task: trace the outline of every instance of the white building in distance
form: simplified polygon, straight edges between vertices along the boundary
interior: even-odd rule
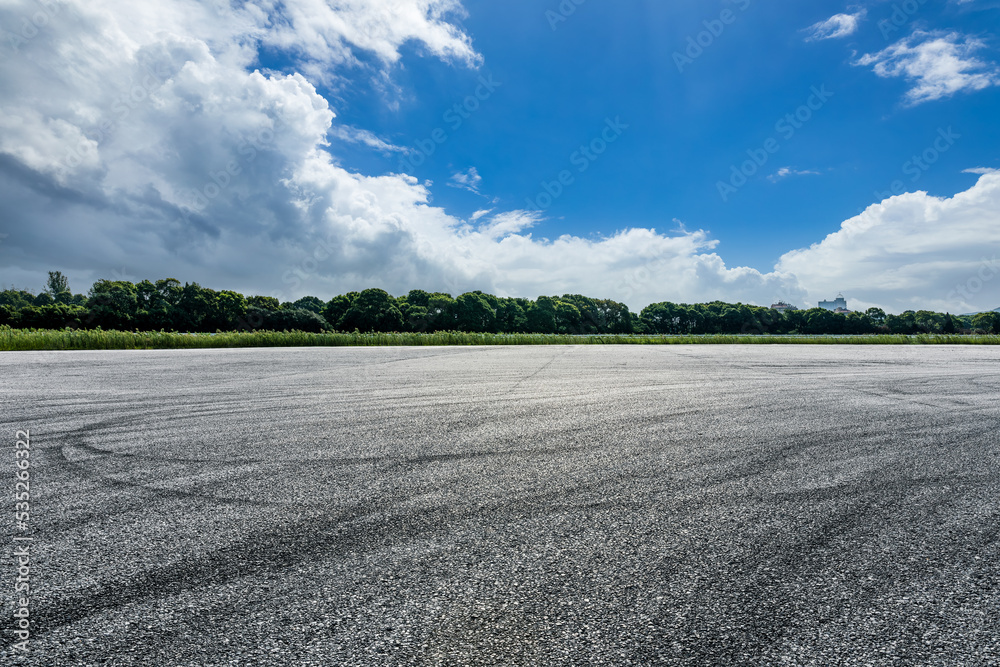
[[[834,311],[848,311],[847,303],[843,294],[838,294],[835,300],[829,301],[820,301],[818,305],[821,308]]]

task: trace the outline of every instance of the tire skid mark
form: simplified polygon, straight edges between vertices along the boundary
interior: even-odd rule
[[[209,494],[185,491],[154,486],[121,480],[94,472],[79,461],[71,459],[67,456],[67,449],[71,449],[77,446],[71,445],[62,447],[58,452],[63,465],[76,472],[82,477],[96,484],[110,488],[129,489],[144,492],[162,499],[171,499],[198,500],[212,503],[227,504],[242,506],[258,506],[271,507],[275,504],[256,500],[220,497]]]
[[[264,465],[273,473],[274,462],[268,459],[243,459],[237,460],[166,457],[103,449],[87,443],[80,437],[75,444],[55,448],[58,454],[55,465],[104,488],[124,489],[149,495],[163,502],[182,500],[248,507],[286,507],[310,508],[325,507],[323,503],[270,502],[252,499],[215,495],[202,488],[209,483],[197,484],[188,490],[176,489],[129,481],[94,471],[87,461],[112,460],[140,463],[189,464],[214,465],[225,468],[237,469],[245,466]],[[521,449],[432,454],[417,456],[374,456],[306,459],[282,463],[283,468],[296,468],[303,465],[333,469],[358,465],[382,466],[387,471],[411,471],[414,467],[475,460],[525,458],[566,455],[586,451],[587,447],[537,447],[527,450]],[[244,480],[260,480],[269,472],[249,470],[239,474],[231,474],[221,481],[227,485],[237,485]],[[105,512],[77,518],[65,522],[62,529],[84,525],[95,516],[107,516]],[[80,436],[107,428],[107,423],[99,422],[77,429],[76,434]],[[91,458],[77,459],[69,456],[74,450],[88,454]],[[123,509],[127,511],[134,508],[127,504]]]
[[[530,449],[509,449],[487,450],[406,456],[391,455],[377,456],[305,458],[281,462],[283,467],[304,465],[333,468],[360,465],[384,465],[391,469],[433,464],[493,458],[510,458],[557,455],[588,451],[594,448],[580,446],[563,447],[538,447]],[[77,449],[95,456],[157,463],[210,464],[231,467],[240,467],[250,465],[266,465],[272,468],[275,464],[272,459],[201,459],[174,457],[164,457],[131,452],[121,452],[103,449],[84,443],[62,446],[62,457],[69,463],[80,467],[81,460],[70,460],[65,453],[66,449]]]
[[[343,555],[354,546],[368,542],[371,538],[395,536],[400,540],[410,537],[412,533],[399,531],[398,525],[389,525],[392,517],[388,517],[381,536],[365,526],[356,523],[366,514],[346,514],[336,517],[325,517],[255,534],[194,558],[182,561],[136,575],[125,581],[107,582],[97,590],[71,597],[51,608],[41,608],[33,612],[32,619],[37,625],[33,636],[38,637],[72,623],[109,610],[151,599],[160,599],[211,586],[220,586],[236,580],[267,572],[282,572],[313,558]],[[4,636],[1,645],[8,648],[13,642],[13,638]],[[371,513],[378,512],[381,508],[371,507]]]
[[[32,620],[37,623],[33,636],[37,638],[65,626],[112,609],[216,586],[265,573],[280,573],[314,560],[344,557],[350,553],[389,548],[419,538],[423,539],[451,534],[454,525],[471,519],[482,520],[484,507],[458,512],[446,505],[387,514],[386,508],[403,500],[402,493],[395,496],[349,506],[334,514],[326,514],[256,533],[206,553],[133,576],[124,581],[108,581],[96,590],[70,596],[51,607],[42,607],[33,612]],[[0,647],[8,648],[16,639],[5,635],[0,641]]]
[[[778,534],[769,544],[757,545],[757,551],[740,553],[724,574],[731,587],[719,589],[716,582],[697,585],[689,598],[701,600],[681,628],[670,622],[674,608],[653,621],[668,634],[682,638],[680,654],[672,657],[738,664],[751,652],[761,661],[786,638],[802,631],[803,620],[793,608],[783,603],[789,599],[787,584],[803,573],[808,581],[814,578],[815,561],[810,556],[825,557],[828,550],[852,533],[867,531],[879,515],[893,515],[911,507],[907,499],[893,494],[884,495],[884,488],[870,486],[865,490],[846,498],[842,495],[837,498],[844,507],[804,535],[802,530],[785,534],[799,537],[785,540]],[[815,617],[807,620],[805,625],[819,627],[843,617],[846,612],[867,608],[873,599],[885,594],[887,589],[871,586],[863,590],[855,589],[850,599],[832,599],[807,589],[799,594],[815,594]],[[706,621],[705,614],[727,613],[730,627],[725,631]],[[660,572],[656,577],[661,581],[669,581],[672,573]],[[948,499],[942,498],[932,505],[932,511]],[[637,656],[644,656],[641,648],[636,651]],[[825,613],[823,603],[829,604]]]
[[[836,446],[840,449],[846,449],[858,445],[870,447],[882,436],[865,431],[865,441],[856,438],[852,438],[820,428],[813,430],[802,430],[798,432],[794,443],[784,445],[773,451],[766,451],[746,459],[746,453],[732,448],[718,453],[704,463],[724,464],[736,462],[736,466],[728,472],[721,471],[714,481],[732,481],[743,478],[755,478],[759,476],[759,470],[766,468],[775,469],[774,464],[801,455],[811,449],[819,448],[828,452],[831,446]],[[905,425],[893,424],[893,435],[927,435],[927,426],[918,424]],[[956,423],[965,425],[965,421],[957,417],[947,425]],[[984,425],[979,429],[985,431],[989,428]],[[778,434],[783,439],[788,439],[784,434]]]
[[[842,385],[844,389],[858,393],[894,402],[929,407],[950,413],[969,414],[976,413],[995,414],[997,409],[994,405],[986,404],[977,404],[955,399],[951,404],[934,403],[924,400],[920,400],[924,395],[917,392],[903,392],[890,387],[882,391],[874,389],[865,389],[852,385]],[[970,393],[969,397],[975,397],[980,394]]]
[[[774,492],[770,494],[756,496],[761,500],[775,498],[788,501],[817,500],[835,500],[846,492],[857,494],[863,493],[877,486],[886,489],[892,488],[898,491],[910,491],[920,489],[934,489],[944,487],[953,491],[953,487],[974,488],[982,486],[988,488],[1000,482],[1000,474],[981,475],[926,476],[907,478],[898,477],[888,481],[884,480],[880,481],[869,478],[849,481],[821,488]]]
[[[555,354],[541,366],[537,369],[514,384],[508,392],[508,394],[513,393],[524,383],[530,380],[547,368],[555,361],[569,352],[573,348],[564,346],[562,350]]]
[[[398,512],[401,504],[420,496],[421,492],[390,494],[384,497],[343,507],[336,513],[322,515],[253,534],[207,553],[130,577],[127,581],[106,581],[98,590],[69,596],[52,607],[40,608],[31,616],[38,623],[34,636],[39,637],[65,626],[109,610],[215,586],[222,586],[237,580],[265,573],[279,573],[313,560],[343,557],[353,552],[390,548],[416,539],[429,539],[452,534],[454,525],[470,520],[481,521],[492,515],[499,521],[518,522],[548,510],[552,498],[567,499],[565,490],[495,500],[460,512],[447,505]],[[601,486],[595,483],[574,488],[571,493]],[[3,637],[0,646],[9,648],[14,638]],[[397,508],[396,512],[386,513],[389,507]],[[184,494],[157,494],[175,496]]]
[[[167,457],[131,452],[122,452],[100,448],[83,442],[67,445],[63,449],[69,448],[81,450],[97,457],[103,457],[127,459],[146,462],[205,464],[213,464],[221,466],[236,466],[262,464],[272,462],[261,459],[236,459]]]
[[[345,363],[313,370],[297,371],[279,376],[283,379],[302,377],[312,377],[326,373],[347,370],[355,370],[408,362],[418,362],[444,356],[462,356],[480,353],[488,350],[488,346],[479,346],[460,348],[450,348],[446,351],[433,352],[427,347],[411,346],[406,348],[406,352],[427,352],[423,354],[413,354],[409,356],[404,355],[393,359],[386,359],[372,362],[354,363]],[[363,347],[354,349],[368,349]],[[348,361],[355,361],[353,358]]]

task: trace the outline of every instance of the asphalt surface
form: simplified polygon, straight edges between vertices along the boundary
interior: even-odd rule
[[[31,636],[27,655],[12,647],[15,563],[9,552],[0,565],[2,664],[281,665],[644,665],[998,665],[1000,657],[1000,349],[987,347],[693,346],[265,349],[202,351],[0,353],[3,497],[13,492],[15,430],[31,429],[31,528],[16,532],[11,502],[5,503],[7,535],[31,535]]]

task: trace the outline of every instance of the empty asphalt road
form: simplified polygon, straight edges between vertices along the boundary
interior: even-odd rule
[[[0,353],[0,419],[7,555],[0,564],[0,664],[279,665],[998,665],[1000,655],[1000,349],[991,347],[689,346],[267,349],[199,351]],[[30,639],[27,654],[13,646],[17,536],[30,536]],[[31,430],[30,524],[16,531],[13,504],[16,430]]]

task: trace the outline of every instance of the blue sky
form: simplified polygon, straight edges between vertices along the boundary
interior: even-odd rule
[[[710,229],[728,260],[767,271],[785,251],[817,240],[872,203],[896,181],[943,196],[972,186],[976,175],[960,173],[967,167],[1000,166],[1000,87],[908,108],[902,100],[910,84],[904,79],[880,79],[870,68],[852,64],[858,54],[877,52],[916,29],[956,31],[989,39],[1000,31],[1000,11],[964,4],[926,3],[899,28],[893,21],[893,3],[875,3],[852,36],[807,42],[808,27],[848,9],[841,2],[785,3],[643,2],[613,3],[588,1],[564,17],[557,2],[466,3],[470,16],[462,23],[485,61],[479,70],[462,70],[437,60],[411,58],[395,78],[405,97],[398,110],[386,110],[378,93],[351,91],[337,108],[342,121],[371,130],[401,146],[413,147],[439,126],[449,130],[449,139],[412,174],[442,184],[458,171],[474,167],[482,178],[481,197],[464,190],[436,188],[434,201],[463,216],[488,207],[521,208],[570,164],[571,153],[598,136],[606,118],[620,118],[630,128],[545,211],[548,220],[534,228],[537,235],[604,234],[628,227],[676,228],[675,217],[689,227]],[[782,146],[739,191],[724,202],[716,184],[773,136]],[[454,133],[441,116],[475,89],[483,72],[502,84]],[[774,129],[778,121],[808,101],[813,86],[823,86],[834,95],[788,141]],[[929,169],[903,172],[904,164],[933,145],[941,127],[961,136]],[[363,170],[394,170],[400,161],[351,150],[344,163]],[[707,32],[727,8],[733,21],[688,63],[689,40]],[[781,167],[809,173],[778,178]]]
[[[0,69],[6,124],[0,146],[0,191],[12,205],[2,218],[0,282],[32,285],[48,270],[62,268],[81,289],[98,276],[175,277],[223,288],[300,297],[379,285],[398,295],[412,288],[489,291],[526,297],[573,292],[620,299],[637,309],[656,300],[813,301],[844,291],[853,305],[966,311],[1000,306],[998,170],[1000,166],[1000,2],[776,2],[756,0],[662,2],[409,0],[328,5],[320,0],[207,6],[172,0],[168,11],[113,2],[65,3]],[[135,88],[137,65],[157,61],[166,70],[124,119],[113,114],[114,101]],[[62,57],[30,58],[33,49],[72,44],[71,34],[121,35],[120,49],[58,49]],[[69,165],[59,145],[92,139],[102,117],[114,119],[114,132],[80,150],[80,165]],[[237,147],[264,122],[278,137],[249,162]],[[0,15],[6,35],[17,34],[34,3],[9,0]],[[229,162],[238,169],[214,197],[210,178]],[[111,80],[67,81],[66,71],[87,67]],[[273,126],[278,108],[297,108],[288,126]],[[44,242],[70,228],[74,243]],[[124,136],[146,137],[143,151]]]

